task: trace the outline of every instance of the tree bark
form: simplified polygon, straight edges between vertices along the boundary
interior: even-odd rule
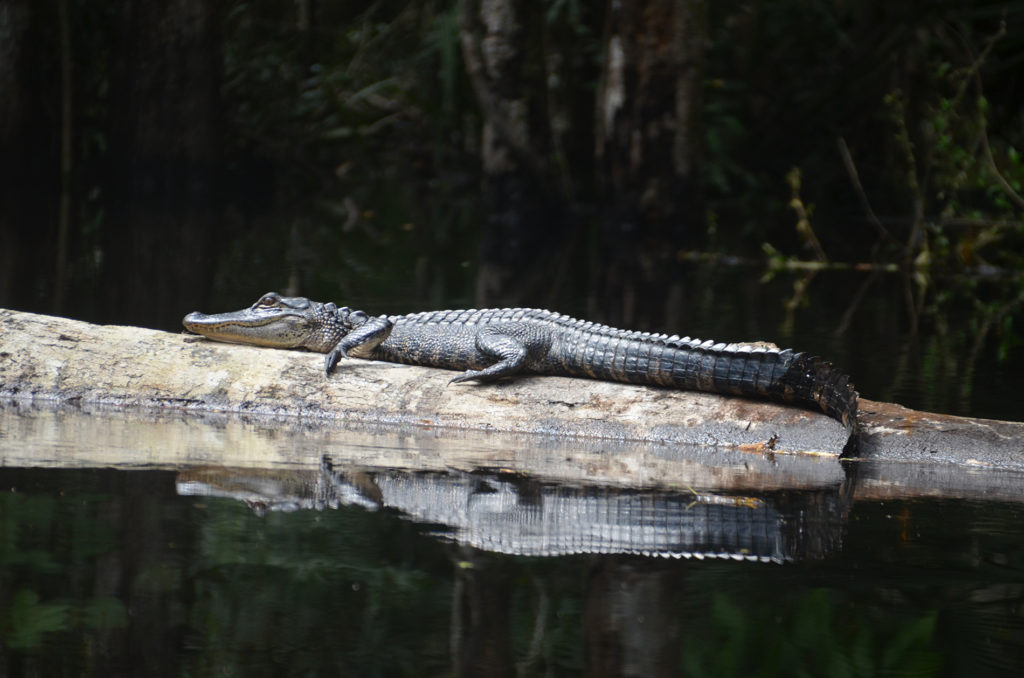
[[[698,243],[703,227],[701,202],[696,179],[699,156],[698,118],[701,66],[706,36],[703,0],[645,0],[633,3],[610,3],[606,17],[604,65],[596,109],[596,160],[606,209],[602,235],[605,260],[597,287],[601,299],[622,300],[618,310],[611,308],[609,320],[617,324],[643,324],[652,316],[673,317],[662,306],[671,295],[665,293],[678,252]]]
[[[461,0],[459,8],[460,34],[464,61],[483,116],[481,143],[483,226],[481,236],[481,260],[475,297],[479,306],[519,306],[544,291],[541,282],[549,262],[546,255],[560,238],[560,205],[552,197],[548,160],[541,151],[544,134],[531,125],[532,92],[524,75],[526,61],[527,3],[522,0],[481,0],[477,8],[471,0]]]

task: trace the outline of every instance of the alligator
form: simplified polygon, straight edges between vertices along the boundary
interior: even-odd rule
[[[464,371],[450,382],[486,382],[523,373],[580,377],[764,399],[821,411],[842,423],[849,432],[844,457],[856,451],[858,395],[848,376],[820,357],[760,343],[725,344],[679,336],[623,330],[540,309],[510,308],[432,311],[403,315],[372,316],[362,311],[269,292],[250,307],[231,313],[208,315],[193,311],[182,320],[187,330],[213,340],[286,349],[303,349],[327,354],[323,368],[328,378],[342,358],[354,357]]]

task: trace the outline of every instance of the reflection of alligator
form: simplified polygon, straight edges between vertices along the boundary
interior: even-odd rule
[[[334,469],[326,462],[322,474],[302,484],[233,472],[183,473],[178,482],[178,493],[229,496],[243,500],[258,509],[330,508],[345,505],[392,508],[416,521],[439,526],[434,531],[438,536],[489,551],[528,556],[551,556],[577,554],[633,554],[664,557],[713,558],[774,562],[818,558],[838,547],[844,510],[837,490],[774,492],[757,497],[693,492],[627,491],[603,487],[570,487],[545,484],[502,475],[452,473],[415,473],[392,470],[352,471]]]
[[[524,556],[552,556],[576,554],[629,554],[681,558],[721,558],[770,562],[819,557],[834,547],[840,516],[837,493],[778,493],[758,497],[715,494],[623,491],[609,488],[555,486],[495,475],[426,473],[417,474],[394,471],[381,471],[370,474],[375,494],[379,492],[382,505],[396,509],[418,521],[441,525],[438,535],[485,550]],[[338,493],[351,496],[354,488],[366,487],[366,474],[360,474],[351,483],[346,473],[333,473]]]
[[[805,354],[755,344],[730,344],[621,330],[536,309],[493,309],[429,312],[398,316],[372,316],[343,307],[268,292],[248,309],[218,315],[190,314],[183,319],[186,329],[216,340],[281,348],[301,348],[326,353],[326,372],[330,372],[342,357],[350,356],[465,371],[451,381],[490,380],[523,372],[581,377],[756,397],[818,409],[842,422],[850,433],[848,449],[856,444],[857,395],[847,376],[834,369],[830,362]]]

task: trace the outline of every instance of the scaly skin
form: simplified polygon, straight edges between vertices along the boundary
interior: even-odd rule
[[[191,313],[182,321],[188,330],[214,340],[282,348],[301,348],[326,354],[325,369],[328,376],[342,357],[355,357],[465,371],[452,382],[492,380],[521,373],[581,377],[761,398],[821,411],[845,424],[850,434],[847,453],[856,445],[858,395],[847,377],[823,359],[796,352],[749,344],[727,344],[617,329],[538,309],[491,309],[438,311],[406,315],[376,316],[326,303],[268,293],[247,310],[215,315]]]

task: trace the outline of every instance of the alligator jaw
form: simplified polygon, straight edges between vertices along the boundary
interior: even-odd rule
[[[299,348],[304,346],[309,338],[315,333],[315,311],[307,300],[301,299],[305,304],[297,303],[301,298],[282,298],[276,295],[265,295],[261,300],[249,308],[227,313],[211,315],[195,312],[189,314],[182,320],[186,330],[216,341],[254,345],[276,348]],[[276,299],[277,303],[267,303]]]

